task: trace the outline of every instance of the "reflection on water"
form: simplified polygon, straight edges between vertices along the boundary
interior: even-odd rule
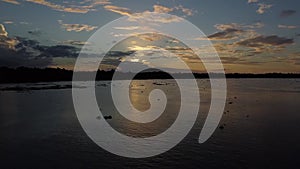
[[[147,110],[150,108],[149,97],[150,92],[155,89],[159,89],[163,91],[166,95],[168,100],[165,111],[161,115],[161,116],[152,122],[143,124],[134,122],[127,119],[120,114],[119,114],[114,105],[111,97],[109,93],[111,89],[109,85],[104,87],[104,86],[96,89],[98,103],[104,115],[111,115],[113,118],[107,121],[113,128],[122,133],[132,137],[148,137],[153,136],[159,134],[164,131],[172,125],[178,114],[180,106],[180,94],[179,89],[176,83],[172,80],[165,80],[169,82],[163,85],[159,83],[153,83],[153,81],[147,80],[141,81],[133,81],[130,86],[129,92],[129,96],[132,104],[135,108],[141,111]],[[121,83],[118,84],[121,85]]]
[[[72,102],[71,89],[31,90],[27,91],[0,91],[0,148],[1,168],[154,168],[267,168],[296,168],[298,161],[300,134],[299,115],[300,105],[298,99],[300,95],[299,88],[300,80],[292,79],[228,79],[228,94],[227,103],[221,123],[224,128],[219,128],[205,144],[198,144],[198,138],[209,107],[210,93],[208,80],[198,80],[201,97],[201,104],[198,119],[188,136],[175,148],[165,153],[155,157],[143,159],[130,159],[116,156],[109,153],[97,146],[90,140],[82,129],[76,118]],[[146,80],[132,82],[129,94],[133,105],[139,110],[146,110],[150,106],[148,100],[149,92],[155,88],[159,88],[165,92],[169,101],[166,109],[160,118],[151,123],[141,125],[125,119],[116,111],[109,95],[110,89],[109,82],[98,82],[96,89],[99,105],[104,115],[111,115],[112,119],[106,121],[119,132],[136,137],[146,137],[160,133],[170,126],[176,117],[180,102],[180,92],[175,92],[177,87],[172,80]],[[22,84],[18,86],[25,86],[28,84]]]

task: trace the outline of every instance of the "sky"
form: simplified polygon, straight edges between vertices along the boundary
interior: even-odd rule
[[[123,16],[133,17],[137,13],[142,15],[149,12],[166,13],[184,18],[202,30],[215,47],[227,73],[255,73],[278,72],[300,72],[300,1],[294,0],[175,0],[154,1],[150,0],[67,0],[62,1],[54,0],[0,0],[0,66],[15,67],[23,66],[30,67],[56,67],[72,69],[79,52],[84,45],[88,45],[86,41],[100,28],[110,22]],[[151,55],[155,55],[157,61],[163,62],[164,52],[158,52],[157,48],[178,51],[177,56],[181,57],[190,66],[193,71],[202,72],[204,67],[193,65],[194,59],[193,51],[188,50],[185,45],[169,37],[162,37],[153,39],[154,35],[145,35],[141,37],[133,37],[116,44],[110,53],[107,60],[103,65],[103,69],[111,69],[121,62],[135,62],[145,66],[152,67],[143,58],[151,51]],[[170,69],[180,69],[176,63],[171,62],[164,66]],[[138,28],[128,26],[127,30],[133,31]],[[162,38],[164,42],[172,41],[175,43],[162,43]],[[177,22],[170,20],[167,22]]]

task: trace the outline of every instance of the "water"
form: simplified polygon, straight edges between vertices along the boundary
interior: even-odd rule
[[[186,138],[174,148],[164,154],[144,159],[132,159],[116,156],[102,149],[90,140],[82,129],[77,119],[73,106],[71,91],[68,82],[29,84],[11,84],[1,85],[0,98],[0,168],[154,168],[283,168],[299,168],[300,115],[299,111],[300,79],[228,79],[228,96],[224,114],[220,123],[225,129],[218,128],[210,139],[202,144],[198,144],[198,138],[207,114],[210,103],[210,87],[208,79],[198,80],[201,96],[200,110],[196,123]],[[165,91],[169,101],[166,110],[160,118],[152,123],[141,125],[127,120],[118,114],[110,100],[106,99],[109,91],[109,82],[98,82],[96,88],[97,99],[104,115],[110,115],[114,118],[106,121],[118,131],[133,137],[149,137],[160,133],[169,127],[176,118],[180,100],[180,93],[174,92],[178,89],[173,80],[146,80],[144,81],[133,81],[130,93],[130,97],[133,105],[139,110],[145,110],[149,108],[148,95],[152,89],[159,88]]]

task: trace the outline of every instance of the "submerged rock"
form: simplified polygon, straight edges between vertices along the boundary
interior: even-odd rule
[[[225,128],[226,124],[223,124],[219,126],[219,129],[223,130]]]
[[[153,82],[154,85],[168,85],[168,83],[165,83]]]
[[[100,84],[97,86],[106,87],[109,85],[105,84]]]
[[[110,115],[108,116],[104,116],[104,119],[112,119],[112,116]],[[101,116],[97,116],[96,119],[100,120],[101,118]]]
[[[104,119],[112,119],[112,116],[110,115],[108,116],[104,116]]]

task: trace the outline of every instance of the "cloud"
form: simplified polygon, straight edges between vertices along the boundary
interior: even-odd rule
[[[288,17],[293,15],[297,12],[294,10],[283,10],[282,12],[281,10],[280,16],[283,17]]]
[[[3,24],[0,24],[0,47],[4,48],[13,49],[17,42],[17,40],[12,38],[8,37],[8,33],[5,28]]]
[[[68,41],[63,41],[62,44],[71,45],[75,46],[79,46],[88,45],[89,43],[84,41],[70,40],[66,40]]]
[[[9,21],[5,21],[2,23],[7,24],[13,24],[15,22],[11,21],[7,20]]]
[[[263,23],[258,22],[253,24],[239,24],[235,23],[223,24],[218,24],[214,27],[220,31],[208,36],[212,41],[215,48],[218,52],[226,69],[234,68],[229,71],[244,71],[246,66],[256,66],[255,69],[260,70],[264,69],[264,65],[268,63],[274,62],[279,63],[286,63],[288,59],[284,56],[290,56],[290,51],[288,47],[295,43],[294,39],[285,37],[281,37],[277,35],[265,36],[258,33],[255,29],[263,27]],[[293,27],[281,25],[282,28],[293,28]],[[213,51],[202,51],[209,53]],[[278,59],[283,57],[283,59]]]
[[[260,14],[264,14],[266,10],[272,7],[274,5],[270,4],[259,3],[258,4],[259,0],[248,0],[248,4],[250,4],[254,3],[258,6],[258,10],[257,8],[256,13]]]
[[[58,57],[77,57],[79,50],[77,47],[68,45],[60,45],[48,46],[40,45],[38,41],[25,38],[21,37],[16,37],[17,42],[14,47],[13,49],[17,52],[19,52],[26,53],[29,57],[29,55],[34,58],[39,57],[51,57],[49,58]]]
[[[158,5],[154,5],[153,7],[154,11],[153,9],[154,12],[163,13],[168,13],[174,10],[172,9],[174,8],[169,8],[164,6]]]
[[[146,45],[138,46],[140,45],[136,45],[132,46],[129,46],[128,49],[135,51],[130,57],[124,57],[120,59],[123,62],[140,63],[148,66],[154,68],[160,68],[164,67],[165,68],[178,69],[182,70],[184,69],[178,60],[178,56],[179,57],[188,64],[189,64],[194,61],[192,57],[188,54],[193,54],[191,49],[182,46],[170,47],[161,47],[153,45]],[[199,58],[197,56],[198,60],[197,60],[199,63]],[[189,50],[190,52],[187,51]]]
[[[131,16],[132,12],[131,13],[130,9],[122,7],[115,6],[111,5],[105,5],[104,8],[109,11],[117,13],[123,15],[127,16]]]
[[[85,42],[72,40],[66,41],[59,45],[48,46],[40,45],[38,41],[27,39],[28,38],[17,37],[18,42],[13,49],[10,49],[2,47],[2,51],[8,51],[5,53],[11,55],[5,55],[5,59],[2,58],[8,65],[6,66],[11,66],[15,67],[20,66],[28,66],[32,67],[34,65],[38,67],[43,66],[53,66],[53,61],[64,60],[63,58],[67,58],[74,59],[78,56],[80,49],[82,45],[86,44]],[[119,62],[120,58],[130,55],[136,51],[109,51],[106,55],[102,63],[106,64],[117,65]],[[36,60],[41,60],[48,61],[46,63],[38,62],[40,64],[34,64]],[[9,63],[10,58],[17,58],[17,62]],[[93,57],[97,56],[97,54],[86,54],[87,57]],[[33,64],[28,64],[32,58]],[[60,64],[55,62],[55,65]],[[21,56],[25,58],[21,59]],[[1,56],[0,56],[0,62],[1,60]]]
[[[224,26],[218,27],[221,31],[207,37],[214,41],[214,46],[218,52],[221,57],[248,57],[253,58],[258,58],[262,59],[265,55],[266,56],[272,57],[284,52],[286,53],[284,49],[288,46],[294,44],[294,39],[282,37],[276,35],[266,36],[261,35],[254,30],[233,29],[236,27],[230,26]],[[248,61],[250,60],[245,60]]]
[[[249,24],[240,24],[236,23],[222,24],[217,24],[213,27],[221,31],[212,34],[207,37],[211,40],[231,40],[239,38],[244,37],[254,36],[256,34],[255,31],[251,30],[242,30],[245,29],[256,29],[264,27],[264,24],[260,22],[255,22],[257,23]]]
[[[4,36],[0,36],[0,47],[4,48],[13,49],[14,49],[14,46],[19,42],[15,39]]]
[[[137,26],[129,26],[127,27],[114,27],[114,29],[123,30],[135,30],[140,28]]]
[[[268,9],[272,7],[274,5],[268,4],[259,3],[258,5],[259,7],[256,12],[259,14],[264,14],[266,9]]]
[[[248,28],[253,29],[263,28],[264,27],[264,23],[260,22],[256,22],[256,23],[248,25],[243,25],[240,27],[244,28]]]
[[[21,4],[17,1],[15,0],[1,0],[4,2],[10,3],[13,4],[18,5]]]
[[[192,16],[194,13],[194,11],[190,9],[186,8],[181,5],[171,8],[159,5],[154,5],[153,8],[153,12],[164,13],[169,13],[175,10],[176,10],[180,11],[189,16]]]
[[[255,65],[263,63],[262,61],[265,60],[267,56],[269,61],[278,61],[277,56],[286,55],[290,52],[285,49],[289,46],[294,44],[294,39],[284,37],[280,37],[276,35],[266,36],[260,34],[254,30],[264,26],[264,23],[259,22],[252,24],[239,24],[235,23],[223,24],[218,24],[214,27],[220,31],[208,36],[209,40],[213,40],[214,46],[223,61],[223,57],[229,57],[240,58],[235,61],[226,59],[229,62],[224,64],[236,64],[234,65],[244,64]]]
[[[66,4],[69,6],[66,6],[58,4],[44,0],[26,0],[27,2],[31,2],[37,4],[46,6],[54,10],[59,11],[67,12],[72,13],[86,13],[90,11],[94,11],[96,10],[95,7],[99,5],[106,5],[112,3],[108,0],[88,0],[80,1],[79,4],[75,4],[74,5],[75,1],[69,4]]]
[[[53,58],[67,57],[72,58],[77,57],[79,49],[75,47],[66,45],[45,46],[41,46],[38,41],[20,37],[10,38],[7,36],[8,32],[3,33],[5,29],[1,26],[2,33],[0,36],[0,66],[15,67],[23,66],[30,67],[46,67],[51,66],[53,62]]]
[[[285,29],[294,29],[298,28],[298,26],[292,25],[284,25],[280,24],[279,26],[278,24],[278,28]]]
[[[233,47],[235,47],[235,51],[238,54],[250,56],[254,56],[259,57],[259,56],[256,55],[262,54],[260,57],[265,56],[273,57],[281,53],[281,54],[285,54],[287,53],[283,53],[285,48],[289,45],[290,45],[294,44],[294,40],[289,38],[282,37],[278,37],[277,35],[266,36],[260,35],[252,38],[244,39],[233,44]]]
[[[162,40],[164,37],[165,39],[165,36],[160,34],[154,33],[146,33],[148,34],[143,34],[137,35],[138,38],[144,41],[146,41],[150,42]]]
[[[183,46],[182,45],[181,43],[180,45],[176,46],[169,46],[165,48],[167,50],[182,58],[182,59],[187,61],[190,62],[199,62],[199,60],[198,56],[196,56],[193,50],[187,47]]]
[[[38,29],[34,29],[36,30],[32,30],[28,31],[28,34],[35,36],[40,36],[42,33],[42,31]]]
[[[249,5],[251,3],[257,3],[259,1],[257,0],[248,0]]]
[[[244,40],[237,43],[238,44],[242,46],[251,47],[260,47],[264,45],[281,46],[289,45],[294,43],[294,40],[292,39],[287,38],[283,37],[278,37],[277,35],[265,36],[261,36],[263,35]]]
[[[131,50],[129,51],[120,51],[112,50],[108,52],[105,56],[101,62],[100,69],[105,68],[103,67],[108,67],[110,69],[115,69],[126,56],[129,56],[135,53],[136,51]],[[92,57],[96,57],[92,55],[91,55],[89,56]],[[97,57],[97,55],[95,56]]]
[[[0,61],[0,66],[13,67],[18,67],[22,66],[29,67],[46,67],[52,63],[52,58],[42,57],[34,57],[31,55],[27,53],[15,51],[15,50],[4,48],[0,48],[0,54],[1,52]]]
[[[208,36],[209,39],[212,40],[228,40],[233,39],[238,37],[236,35],[241,33],[244,31],[237,29],[232,28],[228,28],[220,32],[217,32],[213,34]]]
[[[15,39],[3,36],[0,36],[0,66],[15,67],[23,66],[32,67],[44,67],[50,64],[51,62],[51,58],[41,57],[39,57],[40,52],[39,52],[32,47],[30,46],[36,46],[38,43],[35,41],[31,40],[27,40],[24,38],[17,38]]]
[[[134,51],[140,51],[151,50],[155,50],[159,49],[159,47],[150,45],[145,46],[141,46],[136,45],[132,46],[129,46],[128,49]]]
[[[240,25],[235,23],[231,23],[229,24],[218,24],[214,25],[215,28],[219,30],[224,31],[228,29],[239,29],[240,27]]]
[[[112,3],[108,0],[86,0],[83,2],[89,2],[93,5],[91,6],[100,5],[105,5],[110,4]]]
[[[198,12],[191,9],[185,8],[181,5],[180,5],[176,7],[175,8],[175,9],[180,10],[185,14],[189,16],[191,16],[196,12]]]
[[[22,49],[27,48],[34,48],[39,45],[39,42],[35,40],[31,40],[26,38],[20,37],[16,37],[16,39],[18,42],[15,47],[16,47],[17,50],[20,50],[22,47]]]
[[[24,21],[20,22],[19,23],[19,24],[26,25],[30,24],[29,23]]]
[[[113,51],[109,51],[106,55],[108,57],[112,57],[119,58],[123,57],[128,56],[136,52],[135,50],[123,51],[117,51],[111,50]]]
[[[55,10],[60,11],[68,12],[73,13],[86,13],[90,10],[82,8],[65,7],[61,5],[55,4],[51,2],[49,2],[45,0],[25,0],[28,2],[37,3],[35,4],[43,5]]]
[[[130,16],[129,21],[138,21],[143,22],[147,21],[159,23],[164,23],[181,22],[182,20],[182,19],[178,17],[174,16],[165,16],[155,15],[155,13],[149,11],[145,11],[141,13],[135,13],[131,15]]]
[[[264,27],[264,24],[260,22],[255,22],[257,23],[249,24],[240,24],[236,23],[222,24],[216,24],[214,27],[219,30],[223,31],[227,29],[244,29],[242,28],[256,29]]]
[[[58,21],[62,28],[63,28],[67,31],[73,31],[77,32],[86,31],[92,31],[97,28],[97,26],[93,26],[85,24],[67,24],[63,23],[63,21],[62,20],[58,20]]]
[[[73,58],[77,57],[79,51],[78,47],[68,45],[64,45],[44,46],[40,45],[38,41],[25,38],[21,37],[16,37],[12,38],[8,37],[8,33],[6,31],[4,26],[0,23],[0,66],[15,67],[23,66],[30,67],[46,67],[51,66],[53,62],[53,58]]]
[[[0,24],[0,36],[4,36],[7,37],[8,33],[7,33],[3,24]]]
[[[177,18],[179,17],[153,17],[153,13],[151,11],[147,10],[139,13],[135,13],[133,12],[128,8],[110,5],[105,5],[104,8],[109,11],[117,13],[121,15],[128,16],[130,17],[130,21],[136,21],[141,18],[150,18],[148,19],[155,22],[166,23],[174,22],[178,22],[181,21]],[[187,16],[193,15],[194,11],[190,9],[184,7],[180,5],[176,7],[172,8],[167,7],[159,5],[154,5],[153,8],[153,12],[160,13],[167,13],[171,12],[175,10],[179,10],[186,14]]]
[[[56,45],[54,46],[40,46],[39,49],[42,52],[40,56],[53,57],[77,57],[78,55],[79,49],[77,47],[65,45]]]

